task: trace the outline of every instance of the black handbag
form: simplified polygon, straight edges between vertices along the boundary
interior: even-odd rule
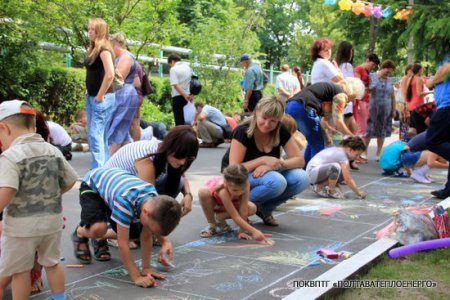
[[[144,71],[141,84],[141,91],[143,96],[146,96],[154,93],[155,91],[155,90],[150,81],[148,76]]]

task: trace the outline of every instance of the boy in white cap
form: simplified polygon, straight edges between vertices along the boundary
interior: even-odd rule
[[[1,102],[0,107],[0,136],[1,148],[3,152],[0,156],[0,211],[4,210],[1,245],[0,268],[1,281],[12,276],[12,293],[13,299],[28,299],[30,292],[30,271],[34,264],[35,254],[37,251],[39,264],[44,266],[52,293],[52,299],[59,300],[64,299],[64,271],[59,262],[62,224],[62,210],[61,195],[72,188],[78,176],[57,148],[46,142],[36,131],[35,111],[26,101],[13,100]]]

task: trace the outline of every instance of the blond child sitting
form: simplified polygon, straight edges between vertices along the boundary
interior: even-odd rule
[[[231,229],[225,220],[230,218],[240,227],[239,238],[249,240],[253,239],[269,243],[262,232],[250,225],[247,217],[256,214],[256,205],[249,201],[249,193],[248,172],[246,168],[240,164],[231,165],[224,169],[223,173],[223,177],[219,176],[213,177],[205,183],[205,187],[201,188],[198,193],[200,202],[206,218],[209,224],[205,229],[200,232],[200,236],[206,238],[221,233],[231,231]]]

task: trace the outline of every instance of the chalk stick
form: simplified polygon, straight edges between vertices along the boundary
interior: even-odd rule
[[[82,268],[85,266],[81,264],[70,264],[65,266],[67,268]]]
[[[272,237],[272,234],[263,234],[265,238],[266,237]]]

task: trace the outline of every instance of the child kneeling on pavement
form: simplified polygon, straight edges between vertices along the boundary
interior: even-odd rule
[[[72,235],[75,248],[75,255],[81,263],[91,263],[91,256],[88,242],[90,237],[94,252],[94,259],[101,261],[106,261],[110,259],[110,255],[106,240],[111,237],[106,236],[108,221],[113,229],[117,234],[118,247],[121,258],[131,278],[136,285],[143,287],[150,287],[155,285],[155,279],[165,279],[163,276],[151,270],[152,234],[155,234],[162,243],[161,249],[158,258],[161,263],[167,266],[173,258],[173,248],[168,236],[178,224],[181,217],[181,206],[176,200],[168,196],[158,196],[154,186],[123,170],[115,168],[97,168],[86,174],[80,187],[81,222]],[[138,270],[130,251],[129,244],[129,239],[139,239],[141,244],[142,270]]]

